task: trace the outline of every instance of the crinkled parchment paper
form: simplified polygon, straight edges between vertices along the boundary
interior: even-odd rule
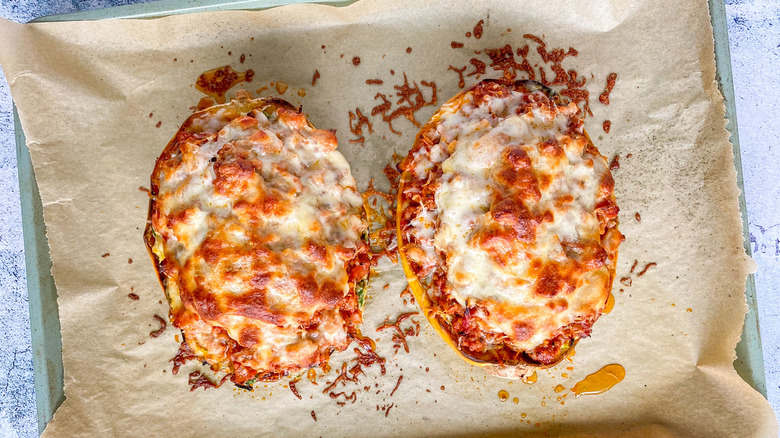
[[[743,251],[735,172],[724,122],[724,107],[714,79],[713,43],[706,1],[418,1],[363,1],[345,8],[311,5],[285,7],[262,12],[231,12],[188,15],[149,20],[29,24],[0,23],[0,59],[17,103],[40,188],[59,298],[67,399],[46,429],[45,436],[429,436],[523,434],[666,436],[777,436],[777,425],[769,404],[737,376],[732,366],[746,308],[743,292],[749,263]],[[377,338],[380,353],[388,359],[386,376],[375,365],[347,394],[356,389],[356,402],[340,406],[321,390],[337,371],[319,377],[317,387],[305,379],[298,384],[301,401],[282,382],[257,385],[253,393],[233,388],[190,391],[186,380],[192,364],[173,377],[169,360],[176,352],[175,329],[150,339],[167,307],[142,240],[149,198],[138,186],[146,186],[157,156],[202,95],[191,85],[202,71],[228,64],[240,71],[254,69],[254,82],[243,85],[251,91],[281,80],[289,87],[283,97],[301,105],[317,127],[338,129],[339,144],[362,188],[372,176],[384,181],[381,171],[394,152],[406,153],[418,128],[403,117],[394,121],[397,136],[376,115],[364,145],[352,143],[347,114],[357,108],[370,115],[377,91],[391,96],[405,72],[410,82],[435,81],[440,104],[458,91],[458,76],[447,66],[464,67],[485,48],[532,45],[529,59],[538,59],[527,33],[544,37],[549,47],[575,47],[580,54],[563,62],[587,80],[593,113],[585,127],[604,155],[621,155],[621,167],[614,171],[622,231],[628,238],[621,248],[617,279],[631,277],[631,287],[615,281],[616,308],[596,323],[591,337],[579,343],[574,360],[542,372],[534,385],[494,378],[460,361],[421,319],[422,334],[409,338],[410,352],[393,352],[390,331],[374,332],[385,318],[416,309],[398,297],[406,282],[399,267],[384,260],[372,282],[363,332]],[[625,366],[626,379],[605,394],[575,398],[570,389],[583,377],[612,362]],[[597,101],[608,73],[619,75],[608,107]],[[484,20],[482,39],[465,37],[479,20]],[[416,113],[422,123],[436,108],[428,105]],[[640,277],[637,273],[649,262],[658,263]],[[613,125],[608,135],[600,127],[607,118]],[[498,391],[507,390],[510,400],[501,403]],[[382,79],[383,85],[366,85],[366,79]],[[464,49],[452,49],[451,41],[464,42]],[[315,68],[322,75],[312,87]],[[487,77],[501,76],[488,66]],[[272,86],[261,95],[277,94]],[[428,100],[430,87],[420,86]],[[402,374],[397,392],[389,395]]]

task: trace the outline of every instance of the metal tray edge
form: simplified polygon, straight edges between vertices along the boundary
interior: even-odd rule
[[[24,134],[14,105],[13,109],[22,220],[23,236],[27,281],[34,373],[34,384],[37,412],[39,434],[64,400],[64,390],[61,333],[57,299],[57,292],[51,272],[52,267],[41,200]]]
[[[730,134],[730,140],[732,145],[738,185],[740,189],[739,204],[743,228],[743,245],[747,256],[753,256],[750,244],[746,202],[736,112],[725,6],[725,0],[708,0],[713,33],[716,67],[716,80],[724,100],[727,123],[726,127]],[[758,317],[754,274],[749,274],[746,280],[746,288],[745,292],[748,309],[741,338],[736,348],[737,360],[733,363],[739,375],[765,397],[767,396],[766,382]]]

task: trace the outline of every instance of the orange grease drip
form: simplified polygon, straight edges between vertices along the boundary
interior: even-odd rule
[[[527,384],[533,384],[537,382],[538,377],[536,372],[535,370],[532,374],[522,379],[523,382]]]
[[[288,87],[288,86],[285,82],[279,81],[274,84],[275,88],[279,94],[283,94],[287,91]]]
[[[625,369],[620,364],[611,364],[605,366],[598,371],[589,375],[584,379],[576,384],[572,390],[577,397],[584,395],[600,394],[607,391],[620,382],[625,378]]]
[[[331,366],[326,362],[320,367],[324,374],[328,374],[331,370]]]
[[[605,314],[609,314],[613,309],[615,304],[615,300],[614,295],[610,293],[607,300],[605,307],[602,313]]]
[[[566,357],[565,359],[569,362],[573,363],[573,359],[575,355],[575,350],[573,347],[570,351],[570,352]]]
[[[308,379],[311,383],[316,385],[317,383],[316,381],[317,375],[316,371],[313,369],[309,369],[307,373],[307,377]]]
[[[515,405],[519,404],[519,400],[516,396],[515,399],[514,397],[512,401]]]
[[[374,340],[369,337],[363,336],[361,332],[359,331],[351,336],[359,340],[364,342],[368,342],[372,350],[376,350],[376,344]]]
[[[504,390],[500,390],[498,393],[499,400],[502,402],[506,402],[509,398],[509,394],[508,392]]]
[[[218,103],[226,103],[225,93],[238,83],[243,82],[251,82],[254,75],[254,71],[250,69],[245,72],[237,72],[233,70],[231,66],[228,65],[207,71],[201,74],[196,81],[195,88],[214,99]]]
[[[214,99],[210,97],[205,97],[200,99],[195,109],[199,111],[208,108],[214,105],[215,103]]]
[[[564,388],[561,384],[558,384],[554,389],[555,393],[559,393],[565,390],[565,386]]]
[[[302,88],[298,90],[297,94],[301,97],[305,97],[306,95],[306,90]]]

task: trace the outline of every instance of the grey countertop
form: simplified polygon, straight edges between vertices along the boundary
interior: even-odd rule
[[[769,400],[780,418],[780,297],[780,207],[780,146],[774,145],[774,135],[780,136],[780,89],[776,72],[780,71],[780,0],[726,0],[730,44],[751,243],[754,258],[760,266],[755,276]],[[0,224],[0,326],[4,329],[5,336],[0,348],[0,437],[31,437],[37,435],[37,429],[30,333],[12,110],[12,103],[5,78],[0,71],[0,210],[3,214]],[[137,3],[141,0],[0,0],[0,16],[24,23],[38,16]]]

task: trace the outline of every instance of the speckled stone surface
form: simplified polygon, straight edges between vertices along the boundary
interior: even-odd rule
[[[756,281],[769,399],[780,416],[780,276],[780,146],[773,140],[780,135],[780,89],[776,72],[780,71],[780,0],[726,0],[730,43],[751,240],[754,256],[759,266]],[[11,100],[5,78],[0,71],[0,209],[3,215],[0,221],[0,326],[4,331],[4,337],[0,344],[0,437],[32,437],[37,435],[36,413],[27,297]],[[0,0],[0,15],[14,21],[25,22],[39,16],[136,3],[140,0]]]
[[[2,215],[0,219],[0,326],[3,330],[3,338],[0,342],[0,438],[23,437],[34,437],[38,435],[29,317],[22,232],[11,97],[4,74],[0,71],[0,211]],[[18,22],[26,22],[40,16],[129,4],[141,2],[136,0],[0,0],[0,16]]]
[[[740,141],[751,245],[754,259],[758,262],[758,271],[755,276],[768,395],[776,413],[780,418],[780,294],[780,186],[780,145],[773,139],[780,134],[780,90],[777,73],[780,69],[780,3],[776,0],[727,0],[726,4]]]

